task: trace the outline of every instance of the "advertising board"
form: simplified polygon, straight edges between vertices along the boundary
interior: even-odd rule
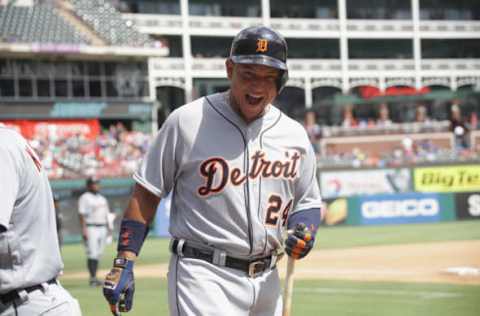
[[[419,193],[402,193],[400,194],[385,194],[366,196],[353,197],[348,200],[348,214],[346,223],[353,225],[377,225],[394,224],[434,222],[455,220],[455,208],[453,194]]]
[[[457,219],[463,220],[464,219],[480,219],[480,192],[472,192],[470,193],[456,193],[455,196],[456,209]]]
[[[480,191],[480,164],[475,165],[466,165],[448,166],[430,167],[414,168],[413,174],[415,191],[420,192],[457,192]]]
[[[404,168],[398,169],[387,169],[365,170],[331,171],[321,172],[320,177],[320,186],[322,197],[327,199],[331,198],[344,197],[367,194],[394,193],[406,192],[411,191],[411,178],[409,169]]]

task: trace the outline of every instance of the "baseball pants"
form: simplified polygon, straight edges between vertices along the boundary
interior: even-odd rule
[[[172,254],[169,267],[168,277],[169,307],[171,316],[216,316],[220,315],[239,316],[281,316],[282,310],[281,285],[277,269],[268,270],[255,278],[248,277],[245,272],[235,269],[218,266],[202,260],[182,257]]]
[[[69,316],[81,316],[81,312],[78,301],[74,298],[59,284],[51,284],[49,285],[45,283],[44,289],[36,290],[27,294],[26,300],[22,303],[20,302],[12,303],[7,306],[5,306],[0,303],[0,316]]]
[[[102,226],[87,226],[88,240],[87,238],[86,246],[87,258],[90,259],[99,260],[104,250],[106,244],[108,232],[106,225]]]

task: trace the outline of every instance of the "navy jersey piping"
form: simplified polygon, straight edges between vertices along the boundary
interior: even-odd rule
[[[247,177],[244,187],[244,195],[247,214],[248,228],[249,245],[250,249],[248,254],[251,255],[253,251],[253,230],[252,226],[250,205],[249,190],[249,177]],[[207,96],[205,98],[214,111],[216,112],[229,123],[236,128],[241,136],[244,143],[244,172],[247,174],[249,166],[248,148],[246,139],[239,126],[238,126],[217,109],[212,103]],[[245,163],[246,160],[246,165]]]
[[[180,309],[179,305],[178,284],[178,272],[179,258],[177,254],[175,261],[175,283],[174,281],[175,287],[176,305],[177,311],[177,315],[180,316]]]
[[[250,314],[254,308],[256,304],[257,295],[255,285],[250,279],[247,279],[247,280],[250,284],[252,288],[253,292],[252,303],[249,309]]]
[[[271,129],[280,121],[282,115],[281,111],[279,115],[279,116],[273,124],[262,131],[259,138],[260,148],[263,149],[263,137],[266,132]],[[259,197],[258,202],[259,200],[258,207],[257,215],[259,218],[260,214],[261,206],[261,201],[262,181],[262,177],[260,173],[259,182]],[[263,224],[265,234],[263,251],[261,252],[265,253],[266,252],[267,242],[267,237],[268,235],[266,227]],[[264,221],[262,221],[263,223],[264,224]]]

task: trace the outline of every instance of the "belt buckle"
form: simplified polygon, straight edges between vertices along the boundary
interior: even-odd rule
[[[258,276],[260,274],[265,270],[265,265],[266,265],[264,261],[254,261],[249,264],[248,273],[249,277],[254,278]],[[261,267],[261,271],[257,271],[258,266],[259,267]]]

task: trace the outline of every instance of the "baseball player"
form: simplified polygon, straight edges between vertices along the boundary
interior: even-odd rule
[[[54,203],[52,193],[45,170],[43,168],[37,155],[19,133],[0,125],[0,194],[2,202],[0,206],[0,316],[58,315],[71,316],[82,315],[78,303],[58,282],[57,277],[63,268],[57,237]]]
[[[100,188],[98,179],[92,177],[87,179],[86,184],[87,191],[80,196],[78,203],[78,209],[83,239],[85,243],[87,258],[87,266],[90,276],[89,284],[92,286],[98,286],[102,284],[97,278],[98,263],[106,245],[108,236],[111,232],[111,228],[109,217],[110,212],[107,199],[99,192]]]
[[[280,315],[282,307],[280,279],[276,267],[285,247],[287,254],[297,259],[305,256],[313,247],[315,233],[320,222],[321,199],[317,182],[315,155],[304,128],[271,104],[288,80],[286,40],[280,35],[268,27],[258,26],[242,30],[233,40],[230,55],[226,62],[227,75],[230,81],[230,89],[226,92],[207,96],[180,107],[169,116],[154,140],[140,168],[134,175],[136,186],[122,221],[117,256],[105,281],[103,292],[113,312],[131,310],[134,288],[133,267],[160,199],[172,191],[169,233],[173,236],[170,247],[172,253],[168,274],[170,315]],[[289,230],[286,241],[283,232]]]

